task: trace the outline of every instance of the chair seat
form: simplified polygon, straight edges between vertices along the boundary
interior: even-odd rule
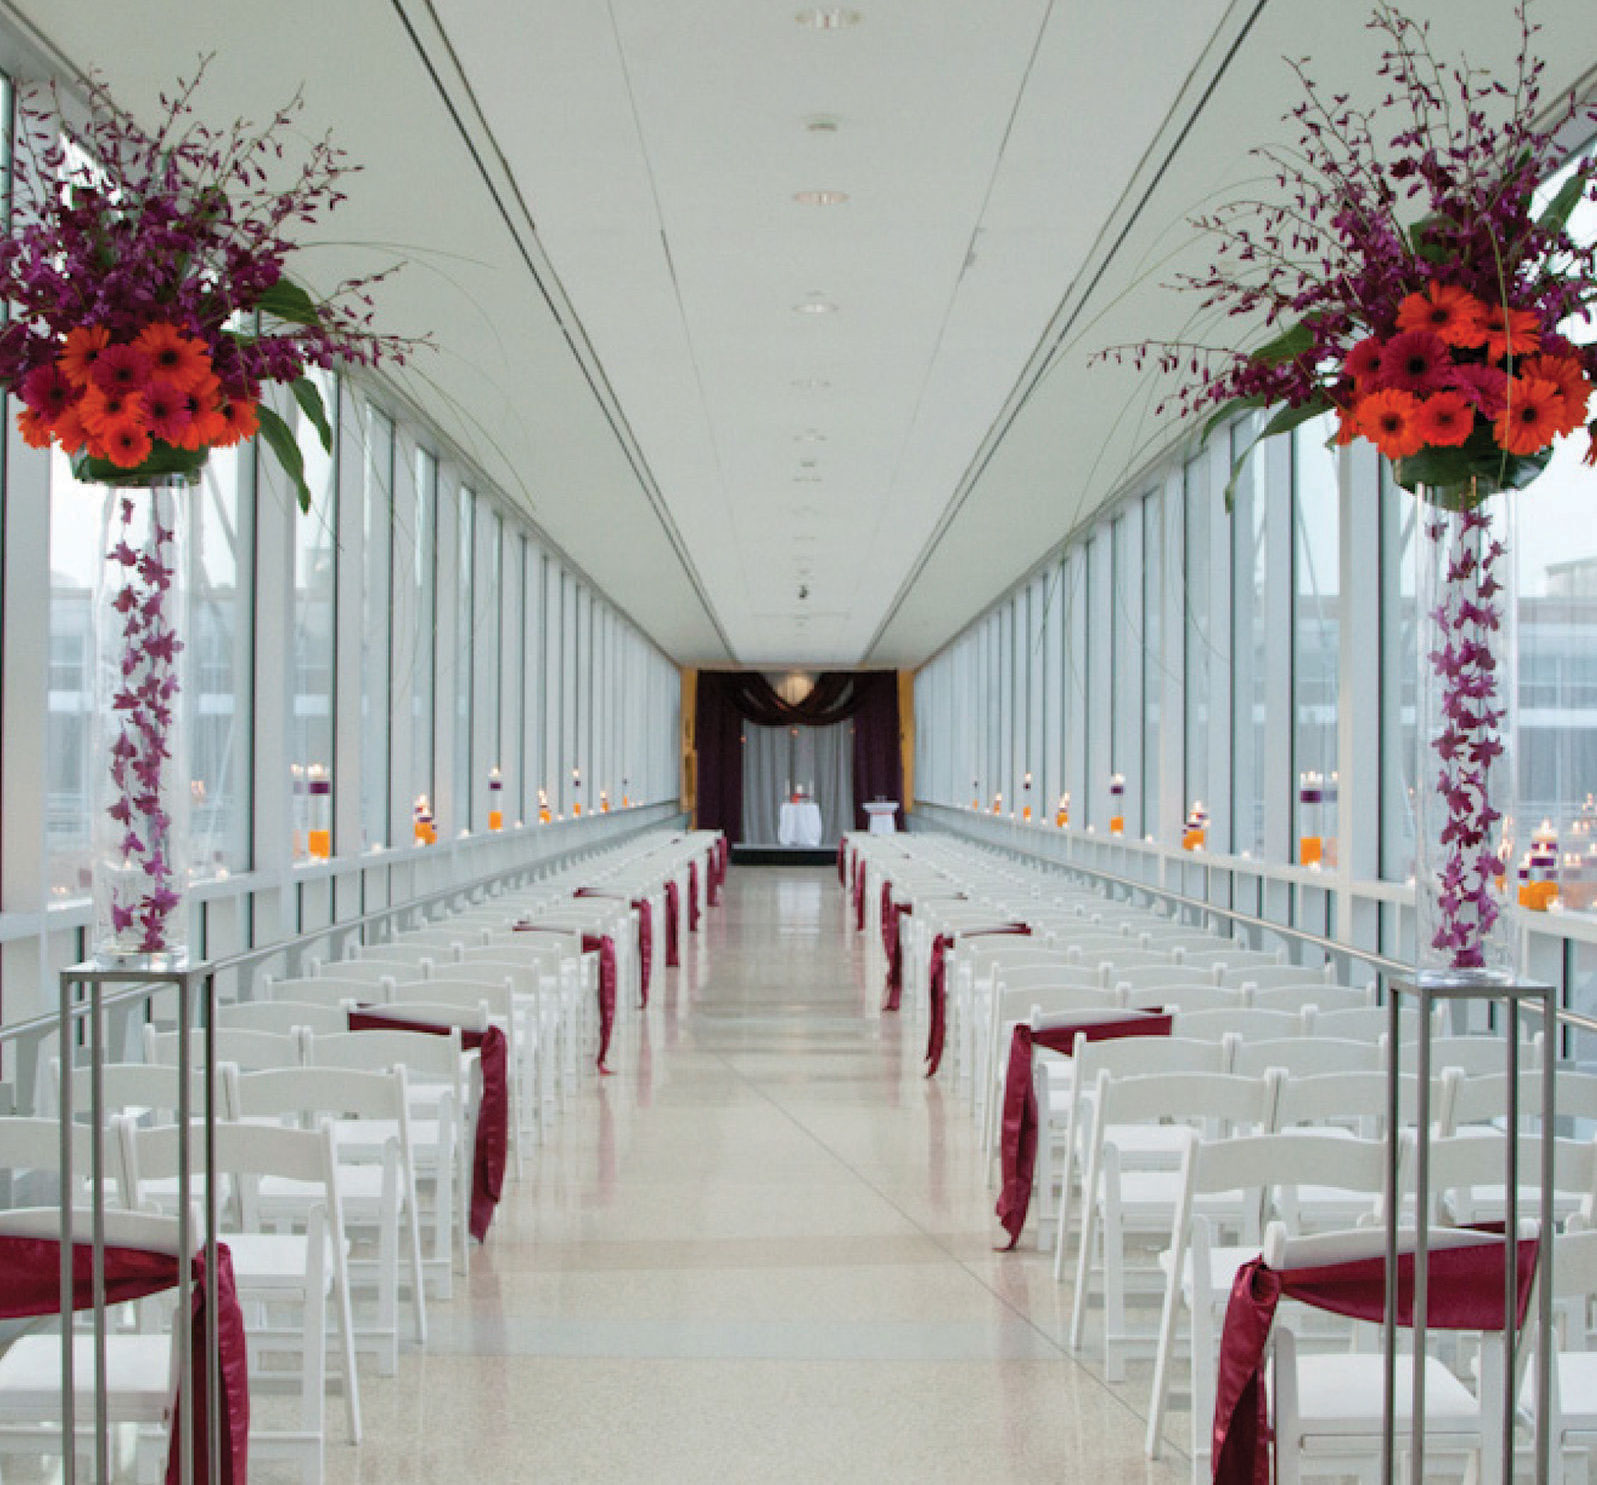
[[[108,1389],[112,1413],[118,1422],[163,1423],[170,1402],[171,1344],[170,1334],[108,1335],[106,1352]],[[59,1415],[62,1366],[61,1336],[57,1335],[31,1335],[18,1338],[0,1359],[0,1418],[33,1422],[51,1419]],[[74,1396],[92,1401],[96,1389],[94,1336],[79,1333],[73,1336]]]
[[[1384,1402],[1384,1365],[1376,1354],[1299,1354],[1297,1359],[1300,1435],[1366,1438],[1381,1427]],[[1425,1368],[1425,1416],[1427,1433],[1478,1434],[1481,1420],[1478,1401],[1446,1364],[1428,1356]],[[1399,1422],[1411,1418],[1412,1359],[1403,1355],[1397,1367],[1395,1410]]]
[[[1562,1419],[1565,1429],[1589,1432],[1597,1429],[1597,1352],[1560,1352],[1554,1356],[1558,1382],[1557,1396],[1561,1407]],[[1527,1373],[1521,1395],[1521,1407],[1533,1413],[1536,1399],[1536,1372],[1532,1367]]]
[[[1222,1305],[1227,1301],[1237,1272],[1242,1266],[1260,1257],[1260,1245],[1255,1244],[1209,1248],[1210,1266],[1214,1292]],[[1182,1292],[1190,1308],[1192,1289],[1192,1256],[1190,1250],[1183,1255]],[[1171,1263],[1171,1249],[1165,1249],[1158,1255],[1158,1266],[1168,1276]]]
[[[306,1238],[302,1235],[270,1233],[227,1233],[221,1238],[231,1252],[236,1284],[242,1296],[261,1297],[265,1291],[302,1292],[307,1268]],[[334,1268],[331,1238],[326,1240],[327,1261],[323,1268],[326,1279],[324,1289],[330,1291]]]

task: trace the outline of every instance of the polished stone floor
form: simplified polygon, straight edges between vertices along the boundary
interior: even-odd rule
[[[921,1073],[915,1025],[879,1012],[882,956],[845,928],[839,884],[830,868],[732,869],[723,903],[685,944],[683,969],[667,973],[647,1014],[627,1013],[608,1079],[587,1081],[508,1190],[493,1231],[452,1301],[433,1305],[430,1346],[403,1356],[397,1378],[364,1378],[367,1441],[351,1449],[335,1403],[327,1461],[329,1482],[738,1482],[1179,1481],[1188,1474],[1181,1452],[1148,1465],[1142,1447],[1147,1368],[1115,1388],[1063,1350],[1069,1300],[1039,1253],[995,1254],[996,1227],[966,1107]]]

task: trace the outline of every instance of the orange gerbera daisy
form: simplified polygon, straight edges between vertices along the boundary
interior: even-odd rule
[[[29,447],[37,449],[46,449],[50,447],[53,435],[50,424],[33,408],[24,405],[18,409],[17,419],[18,427],[24,441]]]
[[[1420,400],[1411,393],[1395,388],[1372,392],[1358,402],[1354,411],[1361,431],[1388,459],[1397,460],[1417,453],[1426,445],[1419,426]]]
[[[133,344],[151,359],[155,375],[166,378],[185,391],[197,386],[212,370],[210,355],[204,344],[171,324],[159,323],[145,327]]]
[[[110,344],[109,330],[99,326],[76,327],[67,334],[63,351],[58,358],[58,364],[75,386],[84,387],[89,384],[93,367],[99,356]]]
[[[78,405],[74,404],[63,411],[55,420],[54,429],[55,439],[66,454],[74,454],[84,447],[89,435],[82,419]]]
[[[1562,436],[1573,433],[1585,423],[1587,409],[1592,392],[1592,385],[1579,361],[1573,356],[1543,356],[1526,359],[1520,368],[1522,376],[1542,379],[1553,382],[1559,387],[1564,403],[1563,414],[1558,431]]]
[[[255,403],[247,400],[227,398],[218,404],[216,411],[222,422],[223,434],[214,440],[220,447],[229,447],[253,437],[259,429],[259,420]]]
[[[1423,294],[1410,294],[1399,306],[1397,324],[1400,331],[1421,330],[1432,332],[1452,347],[1477,348],[1486,342],[1487,335],[1485,305],[1462,287],[1432,281]]]
[[[1494,434],[1500,447],[1511,454],[1532,455],[1547,447],[1556,435],[1563,412],[1563,395],[1557,383],[1537,377],[1517,377],[1510,380],[1507,407],[1494,424]]]
[[[1474,411],[1468,400],[1456,391],[1443,391],[1425,399],[1418,412],[1418,427],[1425,445],[1436,447],[1456,447],[1466,442],[1473,430]]]
[[[148,432],[130,420],[123,420],[106,432],[101,439],[105,457],[120,468],[135,468],[151,455],[152,441]]]
[[[134,391],[126,391],[91,385],[85,392],[79,403],[80,414],[86,427],[90,433],[103,440],[112,426],[127,422],[137,425],[142,418],[143,406],[141,393]]]
[[[1490,359],[1496,361],[1510,354],[1516,358],[1533,354],[1539,349],[1541,337],[1540,324],[1535,312],[1507,307],[1500,303],[1486,305],[1486,350]]]
[[[1338,405],[1335,410],[1337,418],[1337,432],[1335,436],[1335,445],[1344,446],[1351,444],[1360,431],[1355,410],[1350,408]]]

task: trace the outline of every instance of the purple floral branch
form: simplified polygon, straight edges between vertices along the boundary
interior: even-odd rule
[[[1498,565],[1505,555],[1502,543],[1491,537],[1489,517],[1478,508],[1462,511],[1455,528],[1442,514],[1428,515],[1428,537],[1446,565],[1440,599],[1432,614],[1440,640],[1427,659],[1440,688],[1442,726],[1430,743],[1438,764],[1436,786],[1449,815],[1440,836],[1441,857],[1436,876],[1438,919],[1431,946],[1447,954],[1454,971],[1486,968],[1485,941],[1502,912],[1495,892],[1505,865],[1493,848],[1492,832],[1503,816],[1491,803],[1489,772],[1504,751],[1503,730],[1506,714],[1496,651],[1503,615]]]
[[[119,683],[111,701],[121,727],[111,749],[110,774],[118,796],[107,813],[123,830],[118,844],[128,877],[136,871],[139,879],[130,889],[121,881],[113,891],[109,916],[120,945],[124,934],[137,934],[136,951],[159,954],[168,948],[167,923],[180,901],[170,849],[172,821],[162,801],[162,772],[172,764],[168,741],[179,690],[177,657],[183,648],[172,623],[169,602],[175,577],[172,548],[175,529],[162,523],[159,502],[152,508],[150,536],[142,548],[130,541],[135,515],[134,499],[125,496],[118,501],[121,533],[106,558],[123,569],[124,581],[111,605],[120,616]]]

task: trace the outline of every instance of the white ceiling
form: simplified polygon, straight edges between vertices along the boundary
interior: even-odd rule
[[[322,278],[395,255],[412,260],[382,296],[387,322],[439,342],[400,382],[610,596],[682,663],[833,666],[919,663],[1133,473],[1160,437],[1142,381],[1086,363],[1097,345],[1177,328],[1189,308],[1161,289],[1186,216],[1210,191],[1249,174],[1248,145],[1281,137],[1293,86],[1282,55],[1311,55],[1325,80],[1374,76],[1363,3],[1332,0],[856,0],[859,24],[818,30],[796,20],[797,0],[346,0],[195,6],[182,0],[0,0],[71,65],[98,65],[135,110],[204,49],[218,52],[211,98],[260,114],[304,81],[310,130],[327,127],[367,168],[325,236],[391,248],[322,248],[309,259]],[[1495,56],[1509,34],[1507,0],[1425,0],[1443,48]],[[1540,0],[1555,84],[1567,85],[1597,57],[1589,0]],[[797,191],[845,191],[843,204],[803,205]],[[811,295],[837,306],[834,314],[795,313]]]

